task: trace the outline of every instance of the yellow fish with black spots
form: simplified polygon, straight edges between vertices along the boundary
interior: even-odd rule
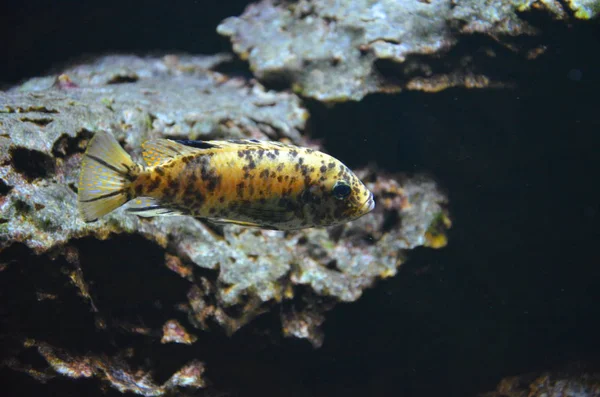
[[[274,142],[253,140],[205,141],[182,141],[163,139],[146,141],[142,146],[145,166],[135,163],[110,133],[100,132],[93,136],[83,157],[78,188],[78,198],[81,217],[87,222],[93,221],[130,201],[127,211],[144,217],[184,214],[218,223],[230,223],[270,229],[287,230],[336,225],[356,219],[371,211],[375,206],[373,195],[353,172],[338,160],[317,150]]]

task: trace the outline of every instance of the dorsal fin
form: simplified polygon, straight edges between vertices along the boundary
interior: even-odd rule
[[[191,140],[171,140],[174,142],[190,147],[200,149],[208,149],[217,148],[219,147],[214,141],[210,142],[211,141]]]
[[[226,141],[227,143],[236,144],[253,144],[268,143],[271,141],[262,141],[255,139],[230,139]]]
[[[201,147],[200,144],[194,146],[182,143],[183,142],[189,143],[190,142],[203,142],[201,141],[179,141],[164,139],[156,139],[147,141],[142,144],[143,151],[142,155],[145,162],[148,166],[155,166],[166,162],[174,158],[191,154],[196,154],[207,147]]]

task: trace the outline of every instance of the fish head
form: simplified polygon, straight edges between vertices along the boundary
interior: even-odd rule
[[[303,211],[308,222],[313,225],[323,227],[337,225],[357,219],[373,210],[375,206],[373,194],[354,173],[338,160],[331,158],[330,164],[336,164],[320,174],[319,178],[303,192],[301,199],[304,204]]]

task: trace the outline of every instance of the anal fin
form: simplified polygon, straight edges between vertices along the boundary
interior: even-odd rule
[[[171,216],[174,215],[183,215],[180,211],[163,205],[157,200],[153,198],[149,197],[139,197],[132,201],[126,210],[127,212],[132,213],[141,217]]]

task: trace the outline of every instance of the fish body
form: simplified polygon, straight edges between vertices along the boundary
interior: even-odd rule
[[[97,133],[90,142],[83,159],[78,192],[81,216],[86,221],[93,221],[131,200],[128,211],[141,216],[156,216],[185,214],[219,223],[234,223],[249,226],[283,230],[289,230],[320,226],[331,226],[356,219],[374,209],[373,195],[352,171],[338,160],[320,151],[276,142],[249,140],[215,141],[177,141],[162,139],[147,141],[142,146],[145,166],[136,164],[109,133]]]

